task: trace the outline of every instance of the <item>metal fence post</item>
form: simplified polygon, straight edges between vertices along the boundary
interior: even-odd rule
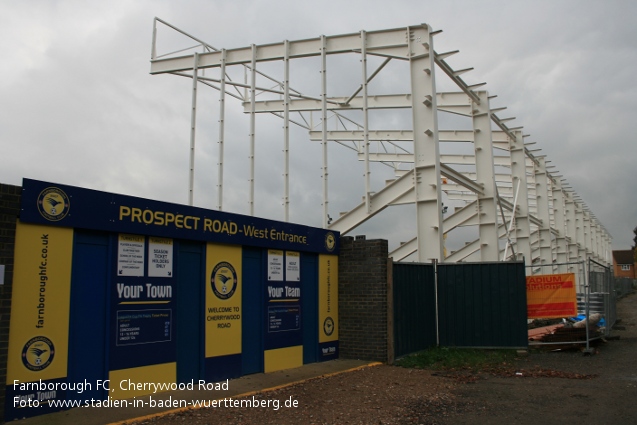
[[[432,262],[434,270],[434,286],[435,308],[435,316],[436,338],[436,347],[440,347],[439,323],[439,314],[438,291],[438,260],[434,258]]]
[[[590,299],[590,288],[591,262],[589,257],[588,262],[588,273],[585,272],[585,318],[586,340],[586,346],[585,353],[591,354],[590,343],[590,339],[589,328],[590,326],[589,321],[590,309],[589,305]]]

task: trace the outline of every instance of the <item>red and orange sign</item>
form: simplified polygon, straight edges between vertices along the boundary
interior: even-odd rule
[[[577,315],[577,301],[575,287],[575,275],[572,273],[562,274],[530,276],[526,278],[527,300],[527,306],[528,318],[553,318],[572,317]]]

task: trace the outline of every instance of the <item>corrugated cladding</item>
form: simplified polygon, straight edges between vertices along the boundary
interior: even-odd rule
[[[436,345],[434,269],[433,265],[423,264],[394,263],[393,269],[394,325],[394,353],[396,357],[423,350]]]
[[[497,347],[518,348],[527,347],[527,324],[525,268],[523,262],[509,263],[469,263],[439,264],[438,269],[438,294],[440,346],[477,347]]]

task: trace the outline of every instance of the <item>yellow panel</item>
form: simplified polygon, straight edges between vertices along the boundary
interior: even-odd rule
[[[70,291],[73,238],[73,229],[26,224],[18,222],[16,228],[15,263],[12,298],[7,375],[7,383],[13,384],[14,379],[24,382],[62,378],[67,376]]]
[[[206,316],[205,339],[205,354],[207,358],[241,353],[242,325],[241,317],[242,299],[242,247],[208,243],[206,253]]]
[[[303,346],[294,346],[292,347],[287,347],[278,349],[268,350],[264,351],[264,372],[273,372],[279,370],[289,369],[303,366]]]
[[[109,372],[110,388],[110,396],[114,399],[123,399],[146,395],[169,390],[171,384],[176,383],[176,362],[126,369],[111,371]]]
[[[338,256],[332,255],[319,255],[319,343],[338,341]]]

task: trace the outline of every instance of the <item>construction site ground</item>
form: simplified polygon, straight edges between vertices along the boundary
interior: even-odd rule
[[[343,363],[330,374],[324,374],[320,368],[304,375],[299,373],[308,368],[279,373],[282,378],[281,385],[267,391],[261,391],[272,386],[263,381],[277,375],[262,374],[243,377],[253,381],[254,390],[241,397],[236,391],[219,401],[216,407],[193,409],[155,409],[151,411],[106,409],[77,409],[22,421],[24,425],[40,423],[117,423],[156,425],[195,424],[430,424],[558,424],[571,423],[594,424],[637,424],[637,295],[631,294],[619,301],[617,310],[620,321],[608,341],[598,340],[590,355],[576,348],[557,351],[533,350],[510,363],[478,371],[463,370],[437,371],[404,368],[386,365],[362,366],[363,362]],[[253,407],[238,407],[242,400]],[[348,372],[338,372],[348,368],[343,366],[352,366]],[[186,394],[172,394],[177,398]]]
[[[260,395],[265,400],[298,400],[298,407],[262,408],[222,408],[185,411],[140,421],[145,424],[372,424],[557,424],[571,423],[620,424],[637,423],[637,295],[632,294],[618,301],[618,329],[611,332],[611,340],[595,342],[591,356],[576,348],[557,351],[531,350],[527,356],[520,356],[513,363],[482,371],[435,371],[408,369],[384,365],[363,368],[352,372],[312,380]]]

